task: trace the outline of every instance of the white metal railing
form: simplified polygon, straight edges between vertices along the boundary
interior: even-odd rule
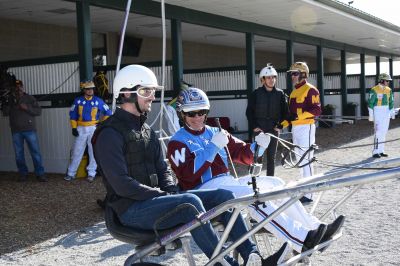
[[[238,90],[246,90],[246,70],[234,70],[232,71],[221,71],[198,73],[191,73],[183,75],[183,80],[196,87],[203,89],[207,91],[215,91]]]
[[[19,79],[23,81],[25,90],[30,94],[34,95],[41,94],[47,94],[59,87],[54,93],[62,93],[75,92],[79,90],[79,62],[67,62],[65,63],[61,63],[40,65],[17,67],[10,68],[9,71],[13,73]]]
[[[31,95],[54,93],[67,93],[79,91],[79,62],[67,62],[65,63],[60,63],[30,66],[16,67],[9,68],[9,71],[15,74],[17,78],[23,80],[26,91]],[[183,80],[199,88],[209,91],[246,90],[246,70],[228,70],[226,71],[213,71],[194,73],[187,73],[183,75]],[[338,73],[337,75],[325,75],[324,80],[324,90],[341,89],[341,77]],[[360,75],[350,75],[346,80],[348,89],[355,89],[359,88]],[[172,73],[172,66],[166,66],[166,90],[173,90]],[[279,72],[277,79],[277,87],[286,90],[287,72]],[[112,86],[115,74],[115,70],[109,70],[106,75],[110,85],[110,93],[112,90]],[[366,76],[366,87],[371,89],[375,84],[375,76]],[[148,67],[153,70],[158,79],[161,80],[161,66]],[[317,84],[317,73],[312,73],[307,80],[312,84]],[[255,87],[260,87],[259,75],[255,74]],[[394,84],[397,89],[400,77],[394,77]],[[52,91],[57,88],[53,93]]]
[[[54,94],[75,92],[79,91],[79,86],[80,82],[79,77],[79,62],[66,62],[62,63],[40,65],[16,67],[9,68],[9,71],[13,73],[19,79],[23,81],[26,92],[32,95],[45,94],[51,93]],[[166,90],[172,90],[172,66],[166,66]],[[109,86],[110,94],[112,91],[112,86],[115,74],[115,69],[107,71],[106,75],[109,82]],[[158,80],[161,80],[161,66],[149,67],[155,74]]]

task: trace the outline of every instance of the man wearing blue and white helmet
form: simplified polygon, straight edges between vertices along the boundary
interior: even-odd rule
[[[192,124],[197,128],[202,128],[205,124],[208,113],[210,109],[210,103],[208,98],[206,94],[201,90],[197,88],[189,88],[189,89],[181,91],[177,99],[176,105],[176,109],[180,116],[183,122],[187,125],[185,117],[189,116],[190,117],[194,117],[195,115],[192,111],[199,111],[197,113],[200,118],[195,120]]]
[[[270,137],[263,132],[255,137],[255,142],[251,144],[245,143],[223,130],[205,125],[206,117],[210,109],[210,103],[208,97],[201,89],[191,88],[178,95],[178,110],[184,123],[183,127],[173,135],[168,145],[167,157],[178,179],[179,186],[185,190],[218,188],[232,191],[236,197],[247,196],[254,194],[252,187],[248,184],[252,180],[249,176],[236,179],[229,173],[227,149],[233,161],[241,164],[250,165],[253,161],[256,145],[260,146],[259,154],[263,153],[269,144]],[[322,224],[317,218],[307,213],[301,203],[297,202],[275,218],[266,225],[267,230],[289,243],[298,252],[306,251],[323,241],[329,240],[339,230],[343,223],[345,217],[341,216],[329,225]],[[252,218],[260,222],[270,215],[279,207],[281,203],[275,202],[267,202],[264,206],[253,204],[249,205],[249,211]],[[264,176],[258,178],[257,182],[259,186],[260,192],[266,192],[279,186],[281,187],[285,185],[283,181],[276,177]]]

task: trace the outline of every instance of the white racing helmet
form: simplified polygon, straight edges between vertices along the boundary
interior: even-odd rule
[[[127,89],[131,91],[137,86],[148,88],[163,89],[163,86],[158,85],[157,79],[153,71],[146,67],[141,65],[128,65],[120,70],[115,77],[113,84],[113,92],[114,98],[118,98],[119,95],[123,89]]]
[[[259,76],[261,80],[264,77],[273,76],[277,77],[278,75],[277,71],[276,70],[271,64],[267,64],[267,66],[262,69],[261,70]]]

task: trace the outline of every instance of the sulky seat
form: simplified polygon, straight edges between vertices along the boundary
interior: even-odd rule
[[[150,231],[135,229],[131,227],[125,226],[121,223],[117,215],[111,207],[106,204],[105,211],[105,220],[106,226],[113,237],[123,242],[129,243],[138,246],[142,246],[146,245],[155,241],[156,237],[153,231]]]
[[[157,239],[155,232],[150,230],[145,230],[137,229],[123,225],[120,221],[117,215],[111,207],[106,203],[105,210],[105,223],[107,228],[112,236],[118,240],[127,243],[132,244],[135,248],[136,251],[145,246],[155,242]],[[190,235],[186,234],[169,243],[167,246],[161,248],[156,252],[151,255],[158,256],[164,254],[166,250],[175,250],[182,247],[184,249],[188,261],[190,266],[195,265],[193,255],[190,248]],[[127,258],[124,265],[143,265],[135,263],[134,254]],[[164,230],[157,231],[161,236],[172,232],[175,228]],[[143,257],[138,259],[142,261]]]

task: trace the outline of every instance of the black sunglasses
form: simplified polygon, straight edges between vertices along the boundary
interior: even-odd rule
[[[191,117],[195,117],[196,115],[201,116],[206,115],[208,112],[208,110],[203,109],[205,110],[201,110],[186,112],[184,112],[185,116]]]

